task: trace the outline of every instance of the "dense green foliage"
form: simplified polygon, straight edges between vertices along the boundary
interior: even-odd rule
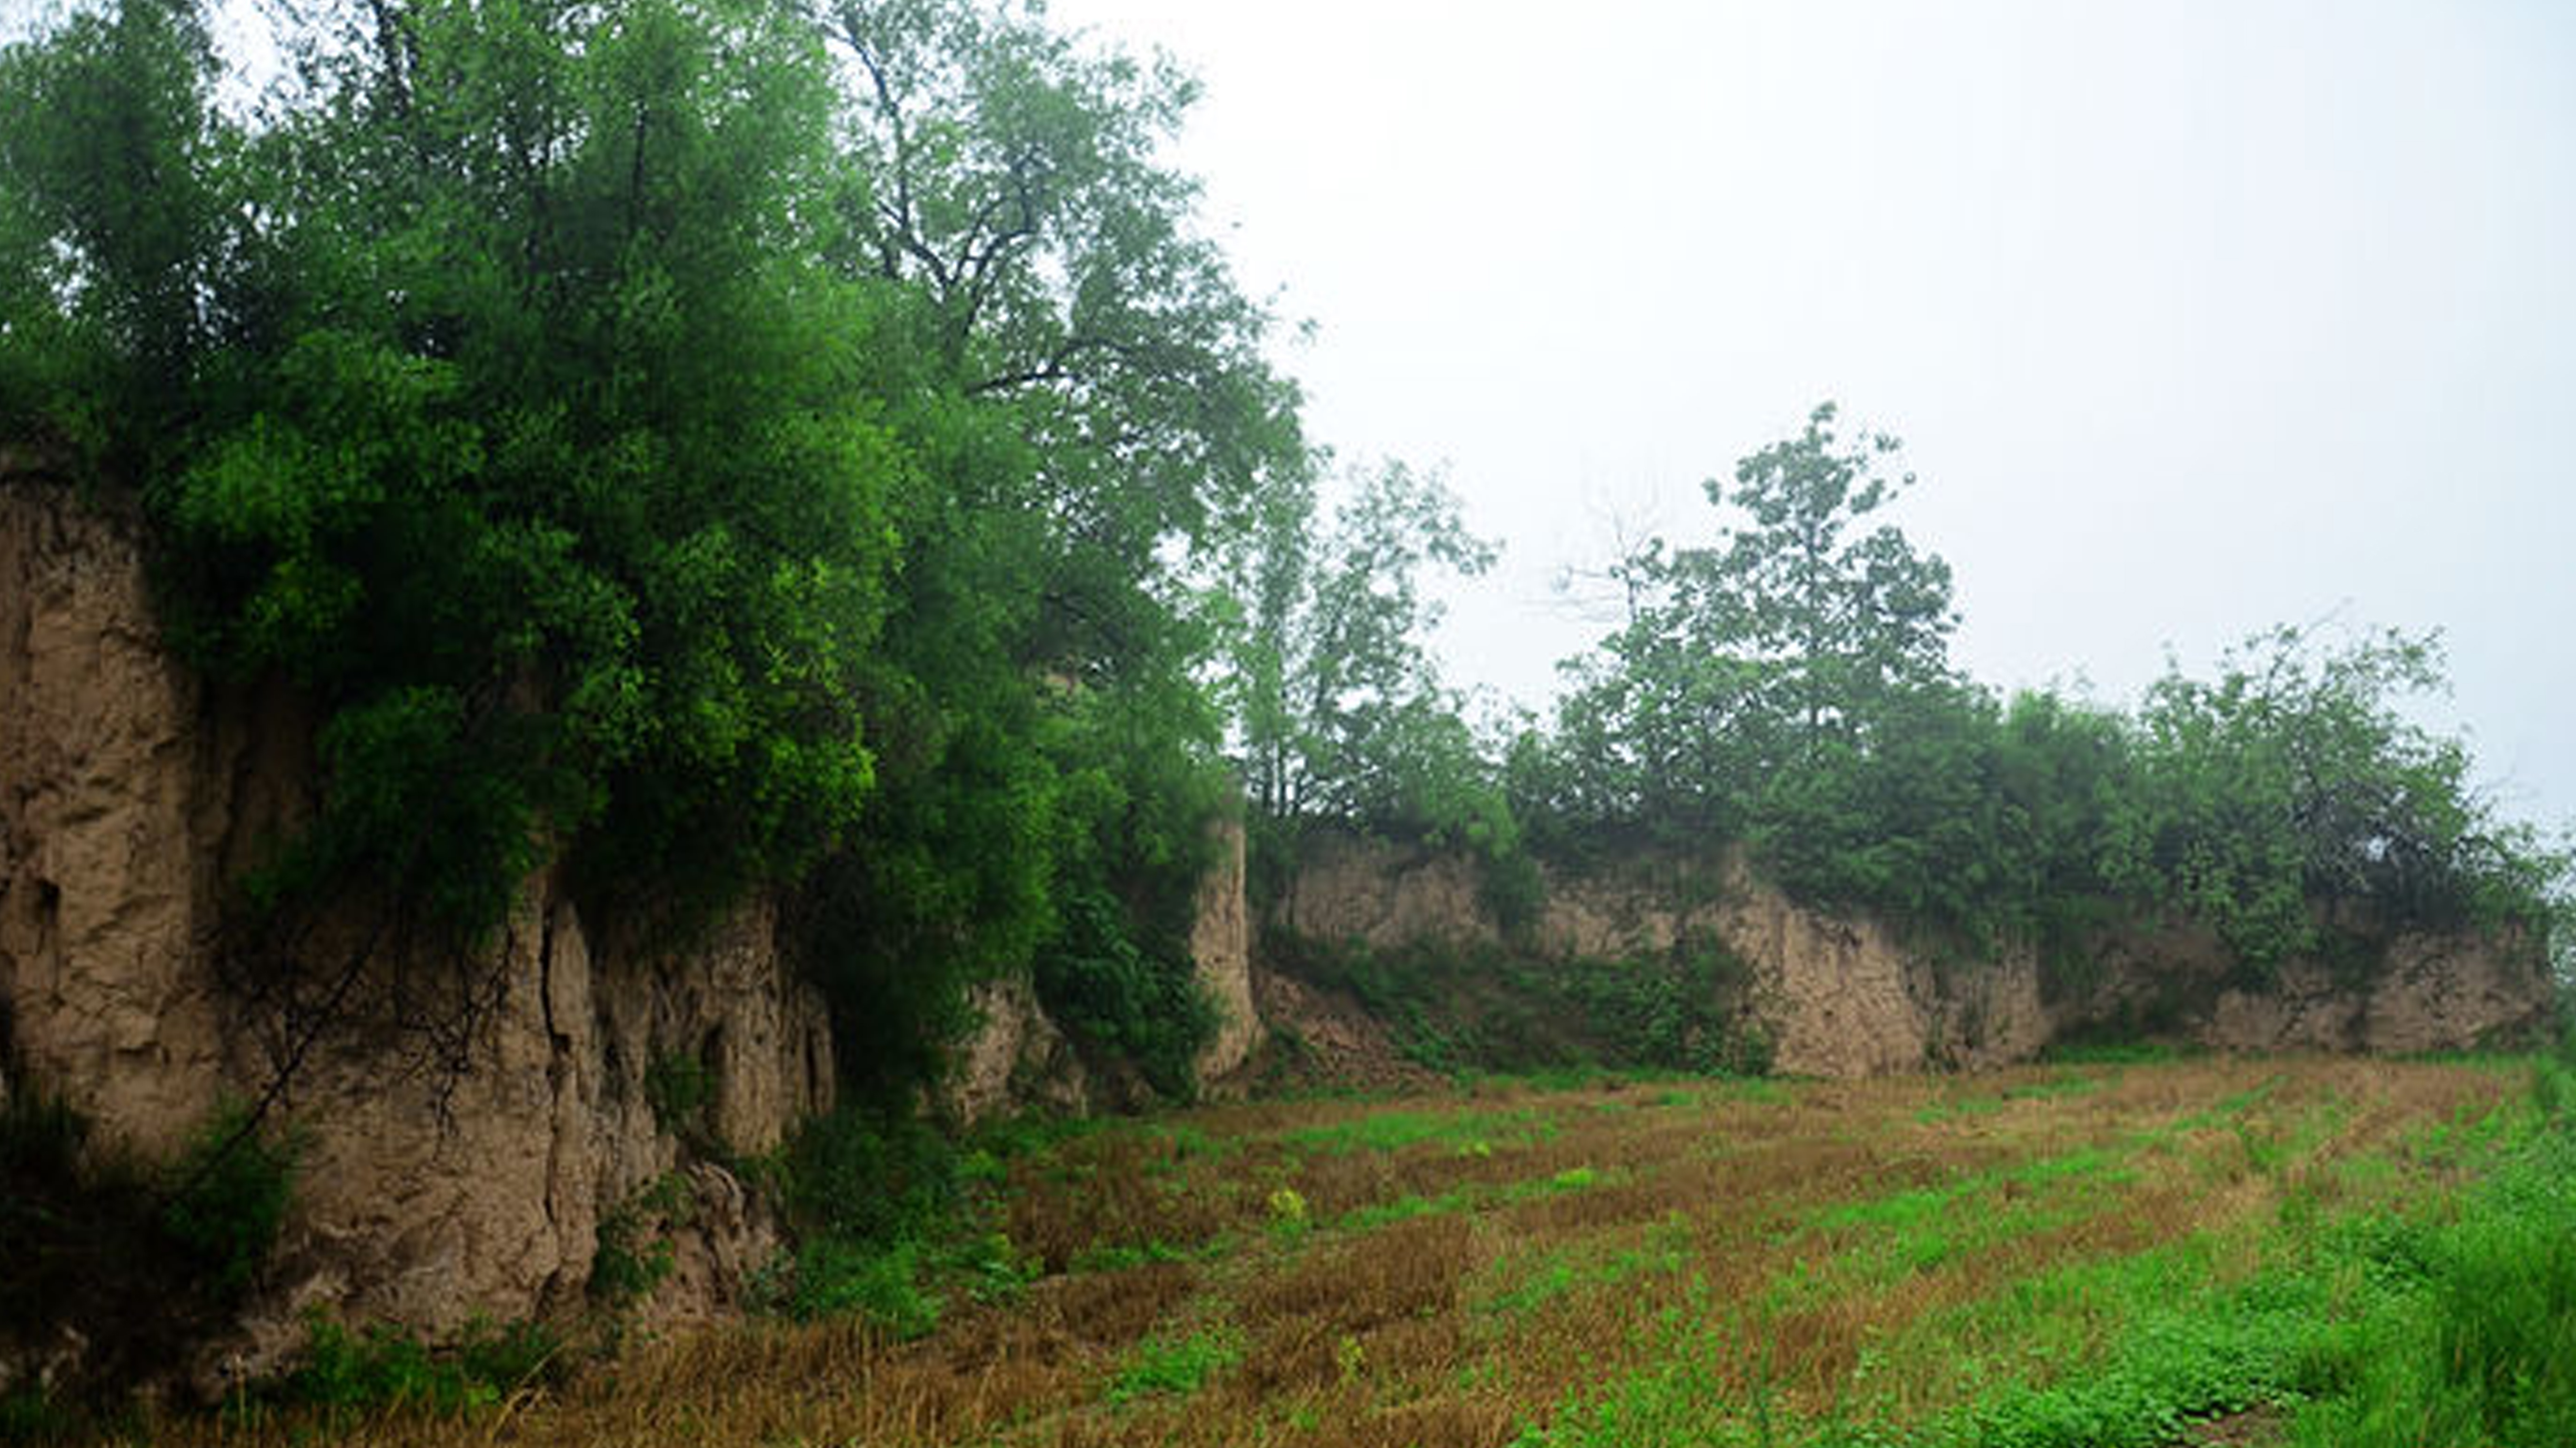
[[[264,1138],[249,1106],[227,1102],[199,1125],[173,1169],[158,1215],[158,1230],[183,1251],[207,1290],[220,1298],[236,1298],[249,1288],[275,1242],[289,1206],[296,1154],[294,1144]]]
[[[2256,962],[2318,948],[2328,933],[2350,927],[2495,925],[2510,920],[2535,928],[2561,865],[2523,831],[2497,821],[2470,785],[2468,753],[2459,741],[2435,736],[2403,719],[2398,701],[2444,687],[2437,642],[2389,633],[2329,653],[2311,650],[2299,631],[2284,628],[2253,641],[2227,660],[2217,680],[2205,684],[2170,673],[2151,690],[2139,717],[2143,805],[2125,825],[2113,879],[2127,877],[2213,921],[2230,944]]]
[[[245,893],[259,972],[298,973],[301,912],[365,898],[405,937],[467,944],[501,922],[531,867],[559,857],[585,899],[682,931],[754,886],[807,885],[792,914],[813,972],[831,988],[858,1084],[895,1093],[926,1070],[973,980],[1040,957],[1047,990],[1096,1044],[1170,1050],[1200,1022],[1176,925],[1221,796],[1221,718],[1201,680],[1227,617],[1214,588],[1267,485],[1308,470],[1291,389],[1260,358],[1267,320],[1191,226],[1195,187],[1156,160],[1192,89],[1168,70],[1090,53],[1015,6],[656,0],[617,5],[416,0],[296,11],[276,92],[229,108],[205,16],[183,0],[126,0],[69,18],[0,58],[11,124],[0,153],[0,426],[50,436],[144,502],[170,638],[219,680],[286,680],[313,707],[320,807]]]
[[[1449,947],[1430,942],[1380,953],[1357,943],[1323,942],[1275,932],[1263,942],[1268,965],[1320,986],[1345,992],[1387,1027],[1397,1048],[1422,1067],[1448,1075],[1511,1074],[1591,1068],[1759,1075],[1770,1068],[1770,1046],[1743,1011],[1751,976],[1745,965],[1714,938],[1686,937],[1660,956],[1550,960],[1502,946]]]
[[[951,1293],[987,1302],[1014,1296],[1038,1270],[995,1225],[1001,1161],[987,1145],[968,1146],[908,1113],[862,1106],[847,1106],[809,1122],[789,1145],[782,1162],[785,1204],[798,1236],[797,1251],[772,1274],[769,1307],[796,1319],[855,1315],[900,1338],[920,1337],[935,1329]],[[1008,1151],[1010,1142],[996,1135],[993,1144]]]
[[[472,1323],[452,1346],[434,1350],[419,1340],[378,1325],[356,1334],[329,1317],[315,1315],[307,1321],[307,1338],[293,1368],[277,1381],[224,1405],[226,1421],[248,1429],[277,1409],[322,1410],[319,1416],[327,1423],[355,1422],[367,1414],[395,1410],[452,1415],[485,1410],[561,1374],[565,1345],[543,1326],[524,1322],[501,1328]]]
[[[11,156],[25,191],[61,212],[66,326],[134,401],[94,448],[141,487],[157,536],[168,627],[183,653],[222,678],[284,674],[317,702],[327,789],[319,821],[276,867],[288,894],[398,879],[428,920],[471,932],[496,922],[547,835],[569,840],[577,868],[602,889],[709,898],[809,859],[853,822],[870,779],[850,670],[881,618],[899,444],[852,394],[871,322],[814,251],[782,249],[830,168],[826,62],[815,40],[748,10],[722,24],[685,8],[412,7],[373,52],[306,47],[302,103],[248,129],[206,107],[211,65],[184,9],[138,3],[68,25],[24,63],[32,109],[101,110],[96,129]],[[118,194],[82,188],[112,138],[140,123],[195,137],[195,149],[150,161],[166,241],[144,273],[87,238],[125,235]]]
[[[2408,721],[2406,701],[2442,685],[2437,641],[2388,633],[2332,644],[2281,628],[2228,655],[2214,681],[2167,672],[2133,715],[2043,691],[2001,700],[1951,666],[1948,567],[1873,517],[1899,490],[1879,472],[1893,441],[1841,442],[1825,406],[1798,437],[1757,452],[1709,496],[1734,522],[1713,546],[1673,548],[1655,539],[1613,565],[1629,604],[1626,624],[1580,661],[1552,731],[1515,742],[1506,769],[1512,807],[1529,838],[1560,860],[1640,841],[1687,849],[1741,842],[1769,876],[1807,900],[1879,911],[1974,953],[2013,941],[2038,945],[2062,983],[2079,983],[2099,930],[2157,916],[2202,921],[2257,975],[2292,955],[2322,955],[2366,968],[2377,946],[2400,929],[2540,927],[2565,864],[2491,811],[2472,787],[2464,747]]]

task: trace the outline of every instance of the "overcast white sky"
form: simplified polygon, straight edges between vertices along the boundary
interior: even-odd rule
[[[1698,484],[1837,398],[1849,419],[1902,435],[1921,484],[1894,516],[1957,572],[1961,662],[2000,687],[2081,674],[2123,704],[2175,653],[2193,669],[2248,632],[2323,618],[2446,632],[2457,692],[2431,719],[2467,731],[2510,813],[2555,826],[2576,808],[2576,4],[2165,0],[2154,3],[1494,3],[1055,0],[1050,15],[1131,50],[1170,50],[1208,89],[1174,158],[1207,182],[1207,212],[1248,284],[1318,330],[1281,360],[1310,390],[1309,430],[1346,458],[1445,463],[1477,529],[1504,542],[1504,565],[1458,598],[1444,644],[1452,675],[1537,704],[1554,688],[1553,664],[1599,635],[1550,590],[1558,569],[1606,557],[1610,516],[1693,539],[1714,526]]]

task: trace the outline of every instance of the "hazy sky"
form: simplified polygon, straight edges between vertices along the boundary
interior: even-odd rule
[[[2457,691],[2430,719],[2467,731],[2510,813],[2556,825],[2576,810],[2576,5],[2549,3],[2024,3],[1522,4],[1055,0],[1049,14],[1129,49],[1166,48],[1208,89],[1174,158],[1206,179],[1208,215],[1250,286],[1317,331],[1280,358],[1310,391],[1309,429],[1346,459],[1445,463],[1475,527],[1505,544],[1504,565],[1457,598],[1443,647],[1453,676],[1536,704],[1554,688],[1553,664],[1602,632],[1552,592],[1557,571],[1607,556],[1612,518],[1683,540],[1715,526],[1698,485],[1836,398],[1850,420],[1903,436],[1920,484],[1893,516],[1957,572],[1960,661],[2002,687],[2081,674],[2123,704],[2174,654],[2203,669],[2222,644],[2280,621],[2444,629]]]

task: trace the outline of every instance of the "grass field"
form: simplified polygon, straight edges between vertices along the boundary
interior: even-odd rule
[[[461,1418],[378,1413],[326,1426],[332,1440],[365,1443],[1447,1445],[1761,1444],[2576,1443],[2570,1334],[2576,1326],[2576,1170],[2560,1067],[2540,1061],[2205,1060],[2058,1064],[1991,1075],[1840,1083],[1692,1080],[1509,1084],[1394,1099],[1316,1099],[1213,1107],[1039,1139],[992,1163],[995,1220],[1020,1268],[947,1289],[937,1331],[908,1342],[862,1323],[760,1324],[632,1350],[616,1364]],[[327,1425],[276,1419],[180,1426],[162,1441],[288,1442]]]

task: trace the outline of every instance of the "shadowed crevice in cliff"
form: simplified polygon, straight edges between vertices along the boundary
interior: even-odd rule
[[[0,1071],[10,1078],[0,1092],[0,1243],[5,1243],[5,1270],[0,1270],[0,1397],[31,1392],[52,1404],[86,1410],[113,1406],[135,1383],[160,1379],[226,1328],[258,1286],[286,1209],[297,1162],[293,1142],[257,1132],[244,1104],[218,1104],[199,1121],[177,1155],[155,1161],[98,1136],[93,1121],[18,1073],[0,1051]]]

